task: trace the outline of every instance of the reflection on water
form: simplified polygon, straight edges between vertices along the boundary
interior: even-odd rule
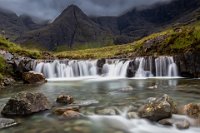
[[[25,132],[34,133],[40,132],[45,133],[66,132],[75,133],[79,132],[88,133],[101,133],[108,132],[112,133],[119,132],[125,133],[129,132],[134,133],[155,133],[156,131],[159,133],[166,133],[170,132],[175,133],[183,132],[190,133],[200,133],[200,128],[191,128],[188,130],[181,131],[174,128],[168,128],[150,123],[144,120],[137,120],[139,119],[129,120],[121,116],[109,116],[87,115],[86,114],[94,114],[98,108],[104,108],[113,107],[117,108],[122,111],[125,108],[132,106],[138,107],[149,97],[154,97],[162,95],[165,93],[169,95],[175,99],[179,104],[186,104],[190,102],[199,102],[200,92],[200,84],[199,80],[183,79],[111,79],[113,80],[90,79],[84,80],[67,81],[59,82],[50,82],[40,86],[36,85],[17,85],[14,87],[8,88],[5,90],[1,90],[0,97],[0,107],[2,108],[10,96],[11,96],[18,92],[23,91],[31,91],[42,92],[48,97],[51,102],[55,104],[55,98],[61,94],[69,94],[73,96],[77,101],[92,100],[99,101],[98,103],[93,105],[81,108],[81,112],[85,114],[88,118],[83,120],[74,120],[68,121],[59,120],[57,116],[52,116],[51,111],[47,111],[43,113],[36,114],[27,118],[15,118],[21,123],[19,126],[7,129],[0,131],[0,132],[5,133],[27,133]],[[122,88],[132,87],[130,89],[122,89]]]

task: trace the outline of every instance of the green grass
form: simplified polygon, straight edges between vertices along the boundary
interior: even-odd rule
[[[6,63],[4,59],[2,59],[4,58],[0,56],[0,80],[4,79],[3,78],[4,73],[5,74]]]
[[[21,46],[11,42],[5,39],[4,37],[0,36],[0,49],[3,50],[9,51],[10,53],[17,54],[23,56],[31,57],[32,58],[37,58],[35,59],[39,58],[42,58],[42,55],[40,51],[33,49],[29,49],[21,47]]]
[[[121,45],[105,46],[107,47],[96,48],[81,50],[68,51],[60,52],[55,53],[55,55],[59,58],[65,58],[82,59],[86,59],[93,58],[97,59],[102,58],[111,58],[117,56],[121,56],[126,55],[124,56],[129,56],[133,55],[136,51],[142,47],[142,45],[145,41],[155,37],[158,36],[166,34],[168,32],[164,31],[166,32],[156,33],[151,35],[140,40],[136,41],[132,43]]]

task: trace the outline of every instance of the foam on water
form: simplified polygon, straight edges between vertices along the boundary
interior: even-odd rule
[[[106,116],[94,115],[88,117],[97,124],[102,126],[102,128],[105,127],[112,127],[112,128],[120,130],[131,133],[199,133],[200,131],[200,129],[198,128],[192,127],[187,130],[178,130],[175,126],[171,127],[166,127],[158,124],[152,123],[146,120],[142,119],[132,119],[130,120],[122,116],[115,116],[117,115],[111,116]],[[172,116],[178,119],[182,119],[186,117],[176,116]]]

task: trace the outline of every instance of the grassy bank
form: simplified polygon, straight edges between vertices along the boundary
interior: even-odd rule
[[[4,38],[5,37],[0,36],[0,49],[3,50],[9,51],[10,53],[17,54],[23,56],[31,57],[32,58],[37,58],[35,59],[39,58],[42,58],[42,56],[41,52],[37,50],[24,48],[19,45],[16,44],[9,41]]]

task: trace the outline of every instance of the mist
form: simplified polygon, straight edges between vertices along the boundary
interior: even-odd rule
[[[25,14],[42,19],[48,20],[52,20],[56,18],[66,7],[72,4],[74,4],[80,7],[87,15],[92,16],[118,16],[130,9],[138,7],[147,6],[151,5],[157,2],[167,2],[171,0],[0,0],[0,8],[2,8],[13,11],[14,12],[19,15],[24,14]]]

